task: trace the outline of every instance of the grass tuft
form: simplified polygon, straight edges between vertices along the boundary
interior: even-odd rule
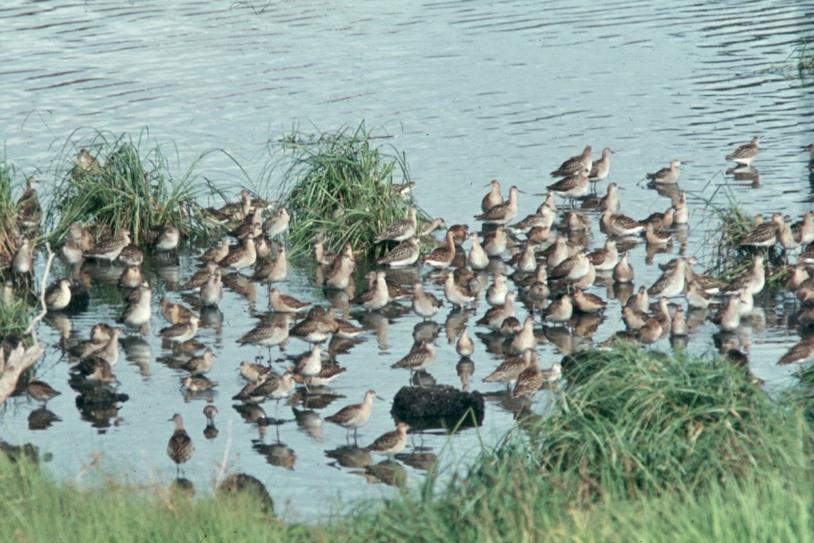
[[[141,133],[137,141],[125,134],[117,136],[108,133],[98,132],[84,146],[97,160],[84,168],[75,163],[76,151],[73,145],[67,144],[57,172],[58,180],[53,199],[45,217],[54,241],[62,239],[71,223],[78,221],[89,225],[96,236],[109,236],[123,229],[130,230],[134,245],[143,245],[151,239],[154,229],[168,225],[176,226],[184,238],[206,238],[215,234],[213,225],[205,221],[196,200],[199,191],[208,184],[199,182],[194,172],[195,163],[181,176],[174,176],[168,159],[159,145],[149,146],[145,133]]]
[[[15,170],[12,164],[4,159],[0,162],[0,270],[9,266],[19,244],[19,231],[17,225],[17,206],[12,193],[13,182],[15,175]]]
[[[392,192],[391,184],[410,182],[405,155],[391,146],[376,145],[374,136],[362,122],[355,128],[343,128],[334,133],[308,134],[294,131],[283,139],[283,148],[290,153],[292,162],[285,174],[281,189],[282,201],[291,214],[290,240],[293,254],[302,254],[309,251],[314,238],[322,237],[328,249],[338,251],[348,242],[357,253],[373,256],[381,249],[374,244],[374,238],[393,221],[404,217],[410,203]],[[419,210],[419,222],[427,220],[426,215]]]

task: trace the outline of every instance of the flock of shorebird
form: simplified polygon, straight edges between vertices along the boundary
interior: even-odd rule
[[[802,247],[788,283],[814,318],[814,277],[806,267],[814,263],[814,211],[793,225],[779,212],[764,223],[758,216],[756,228],[740,242],[755,249],[752,267],[739,277],[727,282],[694,271],[695,259],[679,257],[661,265],[662,275],[651,285],[634,288],[635,271],[627,250],[643,240],[649,251],[661,252],[690,220],[685,194],[677,190],[667,210],[637,220],[621,213],[617,184],[609,183],[604,197],[594,198],[601,230],[607,237],[602,247],[589,249],[585,233],[591,229],[591,217],[572,208],[559,210],[555,198],[573,200],[587,195],[591,184],[608,178],[612,151],[606,147],[594,162],[590,145],[580,154],[566,160],[551,175],[558,178],[534,213],[518,220],[519,187],[512,186],[504,200],[499,181],[492,180],[475,219],[483,224],[482,232],[471,232],[466,224],[447,225],[442,218],[420,223],[415,206],[407,207],[406,216],[385,228],[374,241],[390,247],[367,277],[367,289],[355,295],[356,256],[351,246],[331,255],[319,239],[313,246],[319,281],[327,292],[344,292],[351,306],[365,313],[381,312],[405,299],[426,325],[447,302],[461,318],[447,336],[461,358],[457,368],[466,389],[474,367],[470,358],[477,348],[466,326],[466,316],[482,296],[490,308],[475,323],[489,349],[504,358],[483,381],[507,384],[510,398],[527,399],[562,377],[559,362],[542,369],[538,352],[541,330],[571,327],[575,334],[590,336],[601,321],[608,302],[588,289],[599,282],[613,287],[626,329],[615,336],[648,345],[666,336],[678,340],[688,334],[688,314],[700,313],[703,322],[711,305],[721,307],[712,319],[724,334],[720,349],[734,361],[748,366],[746,356],[728,335],[753,311],[754,297],[765,288],[768,248],[778,245],[788,254]],[[176,367],[185,373],[180,386],[194,394],[218,386],[204,375],[215,365],[215,353],[194,341],[201,323],[197,311],[220,304],[226,277],[233,276],[269,284],[269,313],[238,340],[242,344],[282,348],[292,336],[310,345],[310,350],[294,358],[291,367],[279,372],[256,359],[236,367],[246,384],[233,398],[249,406],[289,397],[299,385],[309,390],[326,386],[346,371],[336,362],[337,342],[354,342],[367,330],[339,317],[332,306],[308,304],[270,286],[287,280],[288,264],[284,239],[291,219],[285,207],[269,205],[243,190],[239,201],[209,211],[211,218],[223,224],[238,244],[226,237],[197,257],[202,265],[179,289],[190,292],[187,305],[161,298],[160,311],[169,324],[159,332],[165,346],[174,353]],[[65,348],[75,363],[71,373],[91,387],[114,387],[119,338],[129,330],[147,335],[152,318],[153,290],[140,271],[145,254],[132,244],[127,230],[108,240],[94,240],[85,226],[73,224],[59,254],[72,267],[91,259],[122,266],[119,282],[125,306],[119,320],[124,329],[99,322],[85,341],[66,340]],[[435,361],[437,326],[431,334],[416,326],[414,347],[391,367],[411,370],[411,383],[427,383],[426,369]],[[323,419],[354,433],[369,421],[377,395],[369,389],[360,403],[347,406]],[[61,277],[48,287],[45,298],[50,313],[69,309],[78,292],[74,281]],[[166,452],[179,467],[191,457],[195,448],[179,414]],[[409,426],[402,422],[364,449],[392,456],[405,448]],[[155,253],[174,253],[180,242],[179,230],[169,225],[155,232],[149,244]],[[10,263],[14,276],[32,275],[34,248],[24,237]],[[645,177],[655,185],[677,185],[682,164],[676,159],[666,167]],[[750,168],[759,151],[757,137],[725,157],[743,167]],[[779,363],[799,362],[814,357],[814,340],[807,339],[794,346]],[[40,380],[32,380],[25,391],[36,400],[46,402],[59,392]],[[423,253],[422,241],[438,229],[444,230],[443,243]],[[424,279],[439,284],[443,299],[429,292],[419,272],[423,266],[432,270]],[[416,270],[408,284],[390,281],[404,268]],[[36,193],[29,185],[18,209],[29,209]],[[213,429],[217,408],[208,404],[204,410],[208,429]],[[87,168],[96,161],[82,149],[76,167]],[[525,318],[519,319],[519,305],[526,305]],[[8,282],[4,296],[12,296],[13,284]],[[814,172],[814,146],[810,165]]]

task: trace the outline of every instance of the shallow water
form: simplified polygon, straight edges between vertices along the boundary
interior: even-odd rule
[[[725,200],[717,188],[726,184],[749,213],[781,210],[795,218],[811,207],[812,185],[800,146],[814,141],[814,84],[787,67],[798,41],[814,37],[814,4],[809,2],[671,3],[669,9],[636,1],[587,6],[576,2],[433,2],[385,6],[372,2],[346,2],[327,10],[324,3],[240,2],[218,6],[196,2],[10,2],[0,7],[4,125],[0,134],[7,156],[27,174],[36,174],[47,194],[54,159],[68,136],[79,146],[88,128],[135,132],[148,125],[155,141],[176,144],[182,166],[215,147],[228,150],[255,176],[266,162],[265,145],[294,125],[328,130],[363,119],[394,134],[393,144],[408,153],[418,203],[432,215],[470,224],[490,177],[521,187],[520,217],[535,210],[550,179],[546,173],[587,144],[614,148],[610,179],[623,186],[623,212],[637,218],[666,208],[671,202],[638,182],[676,157],[686,162],[680,182],[693,210],[686,244],[674,239],[672,254],[659,254],[645,267],[643,245],[632,251],[638,283],[650,284],[659,275],[656,265],[681,252],[705,259],[712,249],[705,242],[715,224],[703,211],[705,199]],[[35,406],[22,399],[12,401],[1,418],[5,441],[31,442],[54,455],[49,469],[60,479],[93,478],[90,466],[99,456],[102,468],[137,482],[169,482],[176,471],[164,453],[174,411],[184,415],[198,451],[183,471],[199,490],[208,489],[224,456],[229,468],[258,476],[289,518],[313,518],[349,499],[391,493],[389,486],[368,484],[350,469],[334,467],[323,451],[345,444],[344,430],[326,423],[318,441],[289,421],[262,437],[229,406],[240,385],[236,365],[266,350],[238,346],[235,340],[257,322],[245,299],[231,290],[199,340],[215,349],[219,437],[211,441],[202,437],[204,399],[185,400],[178,387],[181,374],[157,360],[166,353],[154,333],[122,354],[115,371],[130,399],[103,429],[91,426],[77,411],[54,328],[43,327],[42,337],[51,346],[37,376],[64,392],[47,406],[62,419],[44,431],[29,431],[28,418]],[[418,317],[409,313],[371,323],[380,327],[338,360],[348,370],[331,389],[342,397],[319,411],[324,415],[359,399],[372,387],[388,402],[379,402],[359,441],[365,443],[392,427],[388,404],[408,375],[388,367],[408,351]],[[775,366],[777,358],[800,337],[786,316],[796,308],[790,299],[763,297],[766,326],[745,327],[742,334],[750,344],[752,370],[773,391],[789,385],[794,368]],[[414,435],[411,447],[443,448],[446,467],[476,452],[481,438],[491,444],[512,425],[512,413],[490,400],[483,427],[448,438],[439,432]],[[117,318],[122,306],[116,288],[96,284],[91,309],[71,319],[73,330],[84,337],[93,323]],[[754,135],[762,136],[758,183],[725,175],[725,154]],[[442,332],[448,308],[435,318],[442,328],[436,361],[430,370],[438,382],[460,386],[454,349]],[[292,273],[283,290],[311,302],[325,300],[306,269]],[[159,268],[155,299],[194,271],[186,252],[178,265]],[[268,463],[252,446],[283,442],[297,454],[292,470]],[[240,173],[223,155],[213,155],[201,166],[208,177],[236,185]],[[487,393],[501,388],[480,383],[498,361],[478,342],[472,387]],[[618,306],[612,304],[592,340],[597,343],[622,327]],[[545,367],[584,338],[544,343],[539,349]],[[711,351],[714,326],[707,322],[693,331],[689,347],[694,352]],[[265,288],[257,288],[256,312],[266,310]],[[544,391],[536,396],[534,410],[541,410],[550,399]],[[423,472],[407,466],[408,481],[415,484]],[[287,352],[300,353],[307,345],[292,339]],[[156,303],[153,331],[164,326]],[[276,415],[290,419],[290,407],[279,405]],[[593,221],[593,245],[604,242]]]

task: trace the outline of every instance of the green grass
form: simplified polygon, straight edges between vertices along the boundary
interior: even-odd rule
[[[135,489],[110,481],[90,490],[50,481],[37,467],[27,463],[10,464],[0,457],[0,541],[46,541],[320,541],[423,542],[446,541],[649,541],[806,541],[814,539],[814,484],[811,422],[798,409],[811,399],[775,403],[750,383],[745,373],[716,358],[665,354],[622,345],[611,351],[591,351],[567,360],[564,371],[567,380],[550,414],[525,418],[497,447],[483,452],[466,473],[442,485],[433,471],[421,488],[380,503],[359,502],[344,516],[327,518],[312,526],[284,523],[271,517],[250,499],[214,497],[201,488],[196,499],[158,487]]]
[[[396,219],[403,218],[409,203],[391,192],[391,184],[411,181],[405,155],[391,146],[376,145],[376,137],[362,123],[354,128],[344,128],[332,133],[307,134],[295,131],[283,139],[283,147],[290,155],[292,162],[285,173],[280,198],[292,216],[289,238],[293,254],[301,254],[310,250],[314,238],[321,236],[330,250],[337,251],[347,243],[351,244],[355,252],[372,256],[384,248],[374,245],[374,237]],[[419,222],[427,220],[426,215],[419,211]]]
[[[0,270],[9,265],[18,247],[17,208],[12,191],[15,174],[15,170],[13,165],[4,159],[0,163]]]
[[[126,134],[116,135],[96,131],[91,139],[80,146],[89,150],[99,163],[86,171],[73,163],[79,147],[66,142],[57,170],[57,183],[46,216],[46,223],[51,229],[52,242],[62,239],[71,223],[78,221],[90,225],[95,235],[107,236],[126,228],[130,231],[134,244],[144,245],[153,230],[164,225],[176,225],[184,238],[209,237],[216,234],[214,225],[204,220],[202,211],[196,200],[203,189],[213,189],[208,183],[198,177],[195,172],[197,161],[179,176],[173,173],[170,161],[160,146],[151,144],[143,131],[136,139]]]
[[[0,295],[0,339],[9,334],[20,334],[26,330],[33,314],[33,309],[25,300],[19,299],[5,300]]]

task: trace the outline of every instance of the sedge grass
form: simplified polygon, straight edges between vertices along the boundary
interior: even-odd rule
[[[33,309],[25,300],[15,298],[6,300],[6,296],[0,296],[0,339],[5,336],[14,334],[15,335],[23,333],[29,325],[30,320],[33,315]]]
[[[8,266],[17,250],[19,243],[19,233],[17,225],[17,206],[12,193],[15,170],[12,164],[4,159],[0,163],[0,271]]]
[[[134,244],[143,245],[150,240],[155,229],[169,225],[175,226],[184,238],[209,237],[214,234],[212,224],[205,221],[201,210],[196,201],[199,191],[209,184],[198,181],[194,164],[181,175],[174,175],[168,158],[159,144],[151,145],[144,131],[135,139],[126,134],[116,135],[97,131],[84,145],[98,161],[86,170],[73,163],[77,148],[66,142],[57,170],[57,185],[45,218],[55,242],[62,239],[71,223],[78,222],[90,225],[95,236],[109,236],[123,229],[129,230]]]
[[[283,146],[290,154],[292,162],[284,175],[281,200],[292,216],[289,237],[293,254],[302,254],[308,251],[315,239],[321,238],[329,250],[338,251],[348,242],[356,253],[374,256],[382,247],[374,244],[374,238],[393,221],[404,217],[410,203],[392,192],[391,184],[411,182],[405,155],[390,146],[376,145],[375,137],[363,123],[354,128],[343,128],[335,132],[310,134],[294,131],[283,140]],[[426,215],[419,210],[419,223],[427,220]]]

